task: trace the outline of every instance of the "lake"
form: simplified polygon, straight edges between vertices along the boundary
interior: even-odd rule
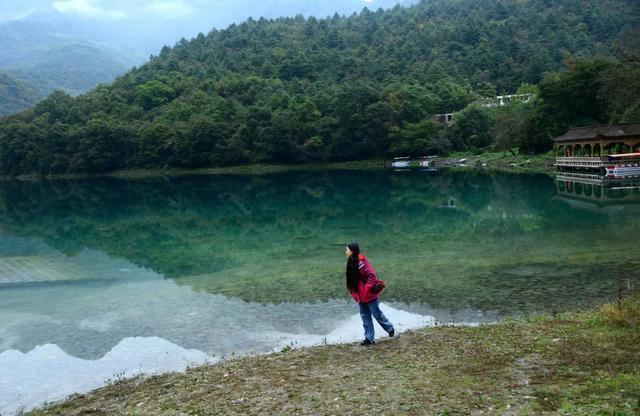
[[[146,179],[100,179],[15,182],[0,182],[0,414],[5,415],[141,373],[167,372],[239,355],[275,351],[285,348],[360,340],[362,330],[357,308],[344,289],[345,244],[357,240],[387,286],[382,297],[385,311],[401,331],[437,323],[478,324],[518,316],[578,308],[613,298],[637,285],[640,235],[640,190],[636,187],[605,188],[593,185],[558,182],[546,175],[504,174],[469,171],[434,172],[369,170],[294,171],[264,175],[201,175]]]

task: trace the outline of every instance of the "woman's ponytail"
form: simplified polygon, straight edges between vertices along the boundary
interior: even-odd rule
[[[347,246],[351,252],[347,262],[346,273],[346,286],[349,291],[353,293],[358,290],[358,283],[361,278],[359,267],[359,259],[360,249],[358,243],[352,243]]]

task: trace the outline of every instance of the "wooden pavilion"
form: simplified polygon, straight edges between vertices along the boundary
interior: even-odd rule
[[[625,124],[617,124],[580,127],[571,129],[561,136],[554,139],[556,152],[556,166],[558,170],[601,171],[612,165],[622,165],[630,163],[637,163],[640,158],[640,123],[629,123]]]

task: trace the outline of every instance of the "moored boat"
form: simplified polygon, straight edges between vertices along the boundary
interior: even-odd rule
[[[640,153],[628,153],[624,154],[608,155],[609,163],[604,168],[606,177],[613,177],[617,178],[622,177],[622,178],[627,177],[640,176]]]
[[[438,156],[423,156],[425,157],[421,157],[419,161],[419,166],[422,167],[433,167],[433,164],[434,160],[438,158]]]
[[[410,167],[411,161],[409,157],[395,157],[391,165],[392,167],[397,168],[406,168]]]

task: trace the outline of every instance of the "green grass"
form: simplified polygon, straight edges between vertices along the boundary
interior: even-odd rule
[[[182,374],[171,374],[124,381],[33,413],[39,415],[123,414],[275,415],[384,414],[416,415],[429,414],[501,414],[524,415],[549,414],[638,415],[640,391],[640,297],[633,296],[620,303],[607,305],[594,310],[516,320],[478,327],[449,327],[429,328],[407,333],[369,348],[352,344],[293,350],[273,355],[248,357],[212,366],[199,367]]]
[[[471,167],[481,167],[490,170],[505,172],[528,173],[546,173],[550,174],[554,172],[555,155],[553,151],[532,155],[519,153],[518,149],[512,149],[512,151],[493,152],[487,151],[478,155],[466,152],[453,153],[446,158],[453,159],[467,159],[466,164]]]

